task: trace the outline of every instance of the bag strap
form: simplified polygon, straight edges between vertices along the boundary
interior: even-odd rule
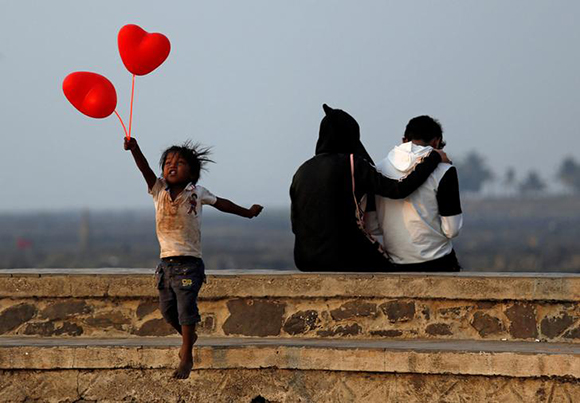
[[[354,166],[354,154],[350,154],[350,163],[351,173],[352,187],[352,191],[355,207],[357,220],[361,223],[364,223],[363,219],[364,221],[363,215],[361,211],[361,208],[356,198],[355,191],[355,187]]]
[[[351,170],[352,190],[356,213],[357,225],[369,241],[376,247],[377,251],[383,255],[387,260],[392,261],[387,251],[383,249],[382,244],[375,239],[371,234],[366,231],[364,220],[364,213],[361,208],[356,198],[355,191],[354,163],[354,154],[350,154],[350,166]]]
[[[352,190],[353,198],[355,206],[357,218],[358,219],[360,220],[359,210],[359,206],[356,197],[355,192],[355,188],[354,167],[354,154],[350,154],[350,168],[351,172]]]

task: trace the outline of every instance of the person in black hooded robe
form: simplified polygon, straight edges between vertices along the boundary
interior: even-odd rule
[[[360,141],[360,131],[358,123],[347,113],[341,110],[331,108],[324,104],[325,117],[321,121],[319,136],[314,157],[302,164],[294,175],[290,189],[292,230],[295,235],[294,257],[296,266],[300,271],[387,271],[395,269],[387,256],[379,251],[369,240],[357,224],[355,205],[353,198],[350,159],[350,154],[354,154],[354,167],[355,195],[358,202],[367,194],[371,195],[375,194],[394,199],[401,199],[407,197],[425,181],[443,158],[447,160],[445,153],[435,150],[430,154],[405,178],[399,181],[382,176],[374,167],[371,159]]]

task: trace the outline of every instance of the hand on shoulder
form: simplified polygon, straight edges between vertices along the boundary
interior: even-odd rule
[[[446,153],[442,150],[438,149],[434,149],[435,152],[439,153],[439,156],[440,154],[442,161],[440,162],[452,164],[452,162],[448,157]]]

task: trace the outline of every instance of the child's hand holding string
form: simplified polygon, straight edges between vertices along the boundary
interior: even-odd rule
[[[129,140],[126,136],[124,139],[124,149],[132,151],[136,149],[138,145],[136,139],[133,137],[129,138]]]

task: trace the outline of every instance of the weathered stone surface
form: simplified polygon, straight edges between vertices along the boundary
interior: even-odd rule
[[[577,381],[580,377],[579,347],[570,344],[534,343],[475,342],[454,340],[444,341],[364,340],[347,340],[343,337],[331,340],[294,339],[254,339],[245,338],[200,339],[195,347],[195,368],[199,370],[226,369],[232,370],[273,368],[310,371],[315,370],[331,371],[469,375],[527,377],[566,377]],[[182,340],[178,337],[167,339],[156,337],[139,339],[132,342],[126,339],[93,339],[89,342],[73,338],[67,338],[54,342],[29,338],[3,338],[0,357],[0,369],[11,370],[31,370],[162,369],[174,368],[176,364],[176,353]]]
[[[215,331],[216,326],[215,324],[216,320],[214,315],[210,314],[202,314],[201,317],[201,321],[198,326],[201,332],[210,334]]]
[[[510,319],[511,322],[509,330],[510,334],[515,338],[525,339],[528,338],[537,338],[538,334],[536,316],[536,310],[534,306],[530,304],[520,303],[516,303],[505,311],[506,316]]]
[[[53,322],[38,322],[36,323],[28,323],[24,330],[24,335],[35,335],[47,337],[54,335],[55,327]]]
[[[131,319],[125,316],[118,311],[110,311],[106,312],[102,312],[97,315],[90,317],[86,319],[86,323],[91,326],[95,327],[104,328],[108,328],[112,327],[116,329],[121,329],[122,325],[131,323]]]
[[[157,301],[146,301],[141,303],[140,303],[136,311],[137,318],[141,320],[142,319],[146,316],[154,312],[159,309],[159,302]]]
[[[460,276],[460,283],[470,287],[465,295],[450,286],[458,281],[454,276],[427,275],[353,274],[249,274],[237,275],[210,275],[211,290],[204,296],[200,296],[200,312],[203,320],[199,325],[200,334],[216,336],[231,335],[224,331],[223,324],[232,316],[227,305],[231,296],[241,292],[251,296],[283,295],[279,297],[260,298],[250,297],[244,300],[275,302],[285,306],[281,319],[286,337],[317,337],[319,330],[328,335],[336,335],[336,325],[357,323],[361,328],[360,334],[349,336],[356,339],[389,337],[389,330],[401,331],[399,338],[409,339],[425,337],[446,339],[491,338],[522,339],[522,330],[507,316],[509,311],[517,311],[513,304],[528,306],[532,316],[531,325],[542,338],[551,342],[563,341],[580,344],[578,320],[580,316],[580,302],[569,297],[565,300],[558,299],[560,290],[568,289],[571,294],[580,276],[565,276],[543,281],[539,291],[533,291],[533,298],[526,302],[483,299],[497,294],[497,288],[503,280],[518,284],[520,274],[494,276],[474,274]],[[0,316],[24,303],[37,309],[38,315],[2,334],[6,336],[21,334],[53,337],[58,328],[62,335],[79,334],[82,328],[82,337],[134,337],[145,321],[160,318],[155,294],[148,295],[143,288],[131,286],[133,277],[127,271],[122,274],[92,275],[8,277],[10,281],[0,285],[0,296],[3,290],[15,294],[9,297],[0,298]],[[424,331],[428,325],[440,322],[451,324],[452,335],[430,335]],[[110,298],[111,284],[121,278],[126,288],[124,297]],[[297,311],[315,311],[319,315],[316,324],[311,330],[311,323],[301,318]],[[396,299],[391,295],[401,289],[414,294]],[[433,287],[438,287],[439,298],[425,297],[432,294]],[[84,299],[70,295],[90,294],[95,295]],[[42,298],[48,291],[61,294]],[[377,294],[367,298],[368,290],[375,290]],[[0,273],[0,284],[8,276]],[[527,274],[527,283],[535,278]],[[372,332],[387,331],[384,336]],[[376,287],[377,282],[389,289]],[[224,293],[231,285],[232,293]],[[8,324],[0,321],[0,328]],[[446,289],[450,294],[440,294]],[[573,323],[566,327],[572,317]],[[457,299],[458,294],[466,298]],[[70,323],[64,327],[63,321]]]
[[[443,317],[444,318],[459,318],[461,315],[464,308],[458,307],[452,307],[450,308],[444,308],[439,310],[438,312],[439,316]]]
[[[376,331],[371,331],[370,334],[374,336],[378,336],[392,338],[399,337],[403,335],[403,332],[399,330],[374,330]]]
[[[83,334],[83,328],[81,327],[76,324],[68,322],[64,322],[61,327],[55,329],[54,334],[55,335],[57,336],[62,335],[75,336],[79,336]]]
[[[35,307],[31,305],[27,304],[21,304],[14,306],[10,307],[1,312],[0,313],[0,334],[3,334],[15,329],[24,323],[28,321],[33,318],[37,311]]]
[[[375,298],[401,298],[475,300],[564,301],[575,302],[580,300],[580,276],[559,274],[537,276],[519,273],[511,275],[491,273],[424,274],[353,273],[345,274],[309,274],[292,271],[284,271],[260,273],[241,271],[235,275],[209,272],[207,284],[201,290],[200,299],[264,297],[299,297],[306,294],[310,297]],[[118,268],[111,271],[98,269],[94,271],[72,269],[69,273],[84,273],[71,275],[61,271],[49,274],[26,275],[18,270],[3,271],[15,274],[0,276],[0,298],[20,298],[32,295],[39,297],[116,297],[153,298],[157,296],[153,281],[152,270],[125,270],[120,275]],[[273,279],[276,287],[268,287],[263,284],[272,284]],[[40,270],[39,273],[50,273],[50,270]]]
[[[576,327],[576,328],[570,330],[564,334],[564,337],[570,339],[580,339],[580,327]]]
[[[390,322],[403,322],[408,321],[413,319],[415,315],[415,302],[410,302],[390,301],[380,305],[380,308],[388,318]]]
[[[547,317],[542,320],[540,326],[542,335],[543,335],[549,338],[555,338],[561,334],[569,327],[574,323],[574,319],[565,312],[562,312],[560,316],[552,317]]]
[[[78,315],[86,314],[92,312],[92,308],[84,301],[72,300],[67,301],[59,302],[50,305],[41,312],[41,316],[50,320],[60,320],[72,317]]]
[[[499,318],[491,316],[479,311],[474,314],[473,319],[470,324],[477,330],[481,337],[485,337],[496,334],[501,333],[504,329],[501,321]]]
[[[262,337],[279,335],[282,327],[283,316],[285,311],[286,304],[275,301],[271,301],[256,299],[235,299],[227,302],[227,306],[230,314],[223,326],[223,330],[226,335],[231,334]]]
[[[349,325],[343,326],[339,326],[332,329],[324,330],[320,330],[316,333],[321,337],[344,336],[355,336],[361,333],[362,329],[357,323]]]
[[[482,402],[499,403],[510,402],[543,403],[575,402],[580,394],[580,383],[559,379],[547,379],[471,376],[401,374],[384,374],[357,372],[319,371],[299,371],[268,369],[212,370],[194,371],[188,380],[177,382],[171,378],[172,370],[147,369],[143,370],[45,371],[0,371],[0,402],[149,402],[153,403],[172,402],[250,402],[259,395],[267,401],[284,403],[299,402],[334,403],[341,402],[397,402],[414,403],[437,402]]]
[[[454,334],[452,333],[450,325],[445,323],[434,323],[436,324],[431,324],[426,327],[425,332],[430,335],[435,336],[445,336]]]
[[[356,301],[350,301],[343,304],[338,308],[330,311],[330,313],[333,319],[338,321],[343,320],[350,319],[358,317],[364,317],[375,316],[377,312],[377,308],[376,304],[362,301],[354,300]]]
[[[178,332],[163,319],[151,319],[143,324],[139,329],[133,333],[139,336],[163,336],[174,335]]]
[[[283,328],[285,332],[289,334],[294,335],[302,334],[315,329],[318,319],[318,312],[314,310],[309,310],[305,311],[300,311],[294,314],[289,318],[285,321]]]
[[[479,309],[492,309],[495,305],[495,303],[490,301],[478,301],[476,305],[476,308]]]
[[[76,324],[68,322],[63,322],[60,326],[56,326],[54,322],[42,322],[40,323],[31,323],[27,325],[24,331],[24,334],[29,335],[34,335],[47,337],[50,336],[60,336],[64,335],[69,336],[79,336],[83,334],[83,328]]]

